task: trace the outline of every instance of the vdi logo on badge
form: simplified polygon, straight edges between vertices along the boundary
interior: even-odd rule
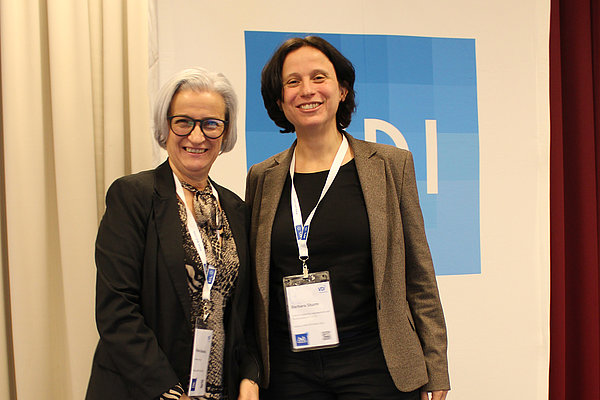
[[[307,333],[304,333],[300,334],[296,334],[295,336],[296,346],[304,346],[308,345],[308,335]]]
[[[354,64],[356,74],[357,110],[347,131],[356,138],[392,145],[410,150],[414,158],[417,182],[426,231],[437,275],[476,274],[481,273],[480,250],[479,199],[479,155],[475,39],[435,38],[389,35],[317,34],[331,43]],[[303,33],[245,31],[246,57],[246,144],[248,167],[288,148],[295,139],[295,134],[280,134],[279,129],[269,118],[264,108],[260,92],[260,76],[262,68],[276,48],[288,38],[308,35]]]

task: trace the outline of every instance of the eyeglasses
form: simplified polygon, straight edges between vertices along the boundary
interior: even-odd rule
[[[188,116],[183,115],[167,116],[170,128],[176,136],[189,136],[195,128],[196,124],[198,123],[202,132],[206,138],[213,139],[217,139],[222,136],[229,121],[214,118],[198,119],[194,119]]]

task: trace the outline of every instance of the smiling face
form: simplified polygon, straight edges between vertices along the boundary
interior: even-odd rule
[[[279,104],[289,122],[293,124],[298,133],[308,130],[336,130],[336,114],[340,102],[345,98],[347,90],[339,84],[333,64],[329,60],[320,50],[310,46],[305,46],[289,53],[286,57],[282,67],[283,90],[282,99]]]
[[[181,180],[198,187],[205,187],[210,169],[220,152],[222,141],[227,132],[218,139],[207,139],[203,134],[198,123],[195,127],[190,135],[182,137],[175,135],[171,130],[167,139],[166,147],[171,167],[175,173]],[[226,107],[223,97],[216,92],[206,91],[199,92],[192,90],[182,90],[175,94],[171,102],[169,115],[184,115],[196,119],[214,118],[226,120]]]

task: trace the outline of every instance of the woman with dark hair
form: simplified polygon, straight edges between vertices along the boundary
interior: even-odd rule
[[[449,388],[446,328],[418,198],[412,155],[405,150],[355,139],[344,131],[355,109],[354,67],[340,52],[321,37],[290,38],[278,48],[263,69],[261,91],[269,117],[285,132],[296,132],[296,141],[291,148],[251,167],[247,177],[246,200],[251,212],[250,252],[254,262],[256,278],[254,293],[256,328],[265,371],[262,382],[264,399],[428,399],[445,400]]]
[[[258,382],[261,369],[255,353],[254,337],[246,327],[251,311],[248,305],[250,276],[247,240],[247,209],[239,197],[209,178],[210,169],[219,154],[232,150],[236,141],[237,100],[232,86],[223,74],[210,72],[200,67],[179,71],[161,88],[154,109],[154,136],[159,145],[167,150],[168,160],[153,170],[123,177],[113,183],[106,194],[106,210],[99,228],[96,243],[97,284],[96,289],[96,319],[100,338],[94,358],[86,399],[139,399],[158,400],[199,398],[203,399],[258,400]]]

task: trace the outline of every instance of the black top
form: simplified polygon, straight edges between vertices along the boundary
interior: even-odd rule
[[[374,288],[368,217],[354,159],[341,167],[329,190],[319,205],[311,222],[308,240],[309,259],[307,263],[310,272],[329,270],[331,282],[331,288],[339,337],[342,346],[345,338],[363,334],[372,334],[377,328]],[[272,230],[270,285],[270,328],[274,340],[289,340],[289,334],[282,280],[284,276],[302,274],[302,264],[298,257],[298,249],[294,234],[291,206],[291,179],[288,173],[276,214]],[[294,180],[304,222],[317,202],[329,171],[322,171],[314,173],[294,173]]]

